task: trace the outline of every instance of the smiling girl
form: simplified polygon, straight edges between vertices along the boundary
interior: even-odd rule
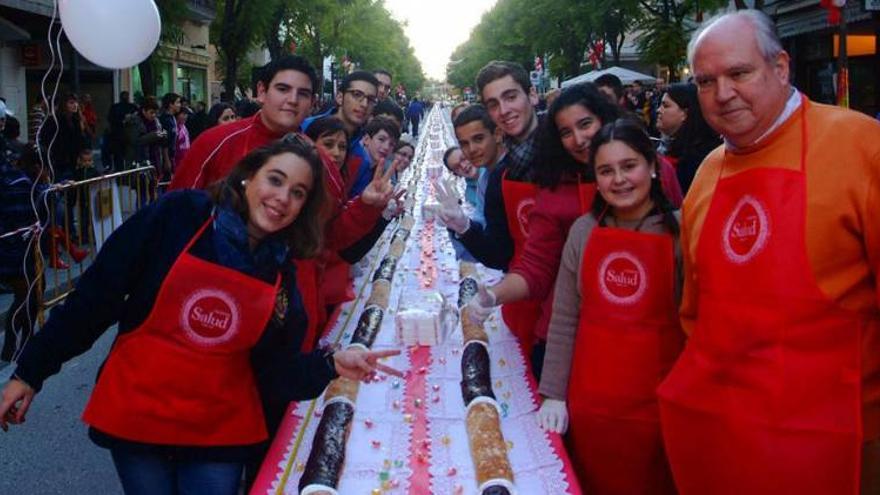
[[[316,397],[336,375],[363,380],[376,370],[395,371],[376,362],[399,351],[319,350],[303,355],[299,351],[307,322],[291,259],[316,256],[321,242],[320,212],[324,199],[322,168],[315,147],[296,136],[258,148],[244,157],[227,177],[209,193],[192,189],[171,193],[137,213],[114,232],[64,304],[53,311],[43,330],[29,341],[0,400],[0,427],[22,423],[33,399],[46,379],[59,371],[63,363],[88,350],[109,327],[118,323],[118,336],[101,371],[84,415],[93,442],[109,449],[126,494],[238,493],[243,464],[259,450],[268,437],[261,401],[268,394],[291,401]]]
[[[538,415],[542,428],[559,433],[567,431],[568,448],[585,491],[594,494],[675,493],[661,438],[655,388],[669,370],[682,348],[685,337],[679,326],[677,312],[681,281],[678,214],[661,189],[656,155],[648,135],[636,123],[620,120],[604,126],[593,138],[590,155],[596,179],[597,193],[589,212],[574,222],[566,242],[557,279],[545,358],[539,391],[545,398]]]

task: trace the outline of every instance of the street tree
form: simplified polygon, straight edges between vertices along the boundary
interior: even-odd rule
[[[160,46],[146,59],[138,64],[138,70],[141,82],[141,88],[144,95],[156,96],[157,87],[155,74],[157,66],[161,60],[161,44],[178,45],[182,44],[184,34],[182,26],[188,12],[188,6],[186,0],[155,0],[160,16],[162,29],[160,39]]]

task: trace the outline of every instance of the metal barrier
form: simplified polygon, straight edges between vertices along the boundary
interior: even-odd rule
[[[77,279],[86,269],[110,234],[126,219],[140,208],[155,201],[159,194],[155,167],[143,166],[137,168],[80,181],[55,184],[47,194],[48,220],[39,243],[33,243],[37,251],[35,259],[44,266],[45,291],[42,298],[40,320],[42,325],[42,311],[62,301],[73,289]]]

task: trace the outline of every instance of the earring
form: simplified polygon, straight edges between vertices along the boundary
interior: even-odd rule
[[[246,187],[247,181],[248,180],[244,179],[241,182],[241,186],[244,187]]]
[[[652,172],[651,177],[653,179],[657,178],[656,172]]]

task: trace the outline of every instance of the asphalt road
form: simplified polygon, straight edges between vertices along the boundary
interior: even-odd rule
[[[24,424],[13,428],[7,433],[0,431],[0,494],[35,495],[63,494],[68,495],[91,494],[110,495],[121,494],[122,490],[108,451],[96,446],[88,439],[86,426],[80,418],[93,386],[97,370],[107,354],[115,334],[114,329],[105,334],[89,352],[67,363],[59,374],[49,379],[35,399]],[[15,366],[0,368],[0,384],[5,384]]]

